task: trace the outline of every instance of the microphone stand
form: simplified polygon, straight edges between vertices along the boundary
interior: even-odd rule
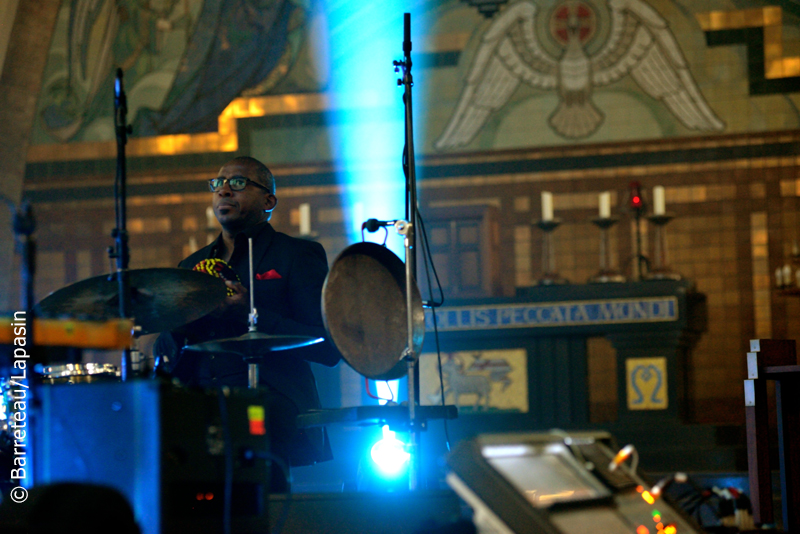
[[[8,197],[0,192],[0,201],[5,202],[11,214],[14,237],[15,252],[21,255],[21,284],[20,305],[25,314],[22,323],[13,323],[25,327],[25,349],[28,357],[37,358],[36,348],[34,342],[35,319],[34,312],[34,284],[36,249],[36,241],[32,236],[37,226],[31,205],[23,200],[18,206]],[[9,375],[11,382],[28,389],[29,403],[22,403],[22,409],[13,409],[9,402],[9,408],[8,419],[13,418],[15,412],[23,413],[23,420],[29,419],[32,414],[28,407],[38,401],[37,382],[27,378],[27,374],[24,370],[19,376],[14,376],[14,370],[10,368]],[[23,476],[25,487],[33,482],[32,475]],[[18,319],[15,314],[12,320]]]
[[[128,234],[126,227],[126,163],[125,146],[127,142],[127,136],[131,129],[127,122],[127,103],[123,85],[123,71],[118,67],[116,74],[114,89],[115,123],[115,129],[117,144],[117,164],[114,188],[116,225],[111,235],[115,240],[115,248],[109,247],[109,258],[116,259],[119,302],[119,312],[121,319],[130,318],[130,291],[128,271],[129,259]],[[138,357],[134,358],[134,351],[129,347],[123,350],[121,366],[121,380],[126,381],[135,373],[139,371],[139,364]],[[108,278],[113,281],[113,274]]]
[[[402,76],[397,83],[404,86],[403,100],[405,109],[405,144],[403,154],[403,167],[406,178],[405,198],[406,204],[405,214],[407,223],[400,233],[404,236],[406,259],[406,292],[408,344],[404,357],[408,365],[408,396],[410,437],[409,450],[410,458],[409,487],[412,491],[418,489],[420,472],[419,441],[421,428],[416,415],[416,407],[419,402],[419,378],[418,355],[414,353],[413,340],[412,301],[411,284],[415,283],[416,267],[416,240],[417,206],[415,160],[414,156],[412,95],[413,77],[411,73],[412,64],[411,55],[412,45],[410,37],[410,13],[404,13],[404,37],[403,46],[404,60],[392,62],[397,73],[402,67]]]
[[[23,200],[18,207],[4,195],[0,195],[4,201],[5,200],[12,215],[12,225],[15,238],[15,250],[21,257],[21,286],[20,305],[25,312],[28,320],[27,331],[30,335],[28,336],[28,346],[32,347],[33,316],[34,310],[34,286],[36,243],[32,235],[36,228],[35,219],[31,205]]]

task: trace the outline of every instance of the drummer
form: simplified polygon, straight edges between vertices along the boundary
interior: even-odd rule
[[[226,276],[237,280],[228,280],[229,295],[217,309],[205,317],[173,332],[160,335],[153,352],[168,361],[168,372],[185,384],[210,387],[222,385],[242,387],[247,386],[247,364],[239,357],[185,351],[181,353],[179,347],[212,340],[239,336],[247,332],[250,300],[249,277],[248,238],[253,238],[254,295],[258,331],[266,334],[326,337],[321,314],[321,291],[328,269],[326,253],[319,243],[291,237],[274,229],[269,221],[277,202],[274,176],[264,164],[252,157],[236,157],[219,169],[218,177],[209,180],[213,212],[223,229],[215,241],[181,261],[179,267],[191,269],[204,260],[224,260],[232,270]],[[270,436],[272,452],[292,466],[308,465],[333,458],[324,428],[297,430],[294,425],[296,414],[321,407],[309,361],[335,367],[340,358],[339,351],[327,340],[314,345],[267,354],[260,366],[260,385],[270,391]],[[281,481],[273,478],[273,490],[281,490]]]

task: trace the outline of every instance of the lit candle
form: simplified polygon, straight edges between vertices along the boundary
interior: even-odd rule
[[[551,192],[543,191],[541,195],[542,211],[542,221],[553,221],[553,197]]]
[[[310,204],[306,203],[302,203],[299,207],[299,217],[300,235],[310,235],[311,231],[311,217]]]
[[[606,191],[599,194],[599,217],[605,219],[610,218],[610,192]]]
[[[655,186],[653,189],[653,210],[654,215],[665,215],[665,190],[663,186]]]

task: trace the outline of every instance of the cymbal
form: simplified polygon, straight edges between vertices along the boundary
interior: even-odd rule
[[[319,337],[288,335],[270,335],[257,332],[249,332],[239,337],[214,340],[186,346],[183,350],[219,353],[233,353],[243,356],[246,360],[266,355],[272,352],[297,348],[321,342],[323,338]]]
[[[141,334],[155,333],[171,330],[203,317],[223,302],[226,296],[226,286],[222,279],[186,269],[172,268],[153,268],[128,271],[130,294],[130,312],[135,324],[141,327]],[[83,280],[52,292],[35,306],[35,311],[39,316],[52,317],[86,317],[97,320],[107,320],[119,317],[119,291],[116,272]]]

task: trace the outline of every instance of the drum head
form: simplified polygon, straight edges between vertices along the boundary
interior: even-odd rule
[[[84,363],[82,364],[70,364],[46,366],[41,369],[40,373],[44,382],[51,384],[66,384],[89,383],[100,381],[120,381],[120,372],[117,367],[111,364]]]
[[[363,376],[377,380],[393,380],[407,375],[407,365],[403,358],[403,354],[408,344],[405,265],[396,255],[383,246],[367,242],[352,245],[344,250],[336,259],[325,281],[322,296],[323,319],[330,338],[350,366]],[[425,330],[422,302],[417,284],[413,283],[411,288],[412,296],[413,349],[417,355],[421,349]]]

